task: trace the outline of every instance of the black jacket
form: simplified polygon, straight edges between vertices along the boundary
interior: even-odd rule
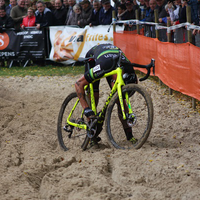
[[[14,27],[14,23],[13,19],[9,16],[5,15],[5,16],[1,18],[0,16],[0,28],[2,31],[2,28],[13,28]]]
[[[158,9],[158,18],[163,18],[168,16],[167,11],[166,13],[165,6],[166,4],[161,5],[163,6],[156,6],[156,9]]]
[[[135,12],[138,8],[139,10],[139,6],[138,5],[134,5],[133,8],[134,9],[130,11],[126,10],[128,11],[123,15],[123,20],[127,20],[136,19]]]
[[[66,18],[67,8],[63,6],[59,9],[55,9],[53,13],[54,13],[55,21],[54,25],[65,25]]]
[[[90,23],[94,26],[96,26],[100,24],[99,21],[99,12],[101,8],[97,11],[98,12],[94,11],[94,10],[93,8],[92,14],[90,19]]]
[[[51,26],[54,24],[54,16],[50,9],[46,8],[45,8],[43,13],[41,15],[38,10],[35,12],[36,20],[36,24],[40,24],[41,29],[42,27],[46,27]]]

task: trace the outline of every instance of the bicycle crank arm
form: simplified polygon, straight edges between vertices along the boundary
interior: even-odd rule
[[[88,125],[87,131],[87,135],[89,138],[93,138],[95,136],[97,127],[96,128],[97,121],[96,117],[95,119],[92,119],[89,121],[87,127]]]

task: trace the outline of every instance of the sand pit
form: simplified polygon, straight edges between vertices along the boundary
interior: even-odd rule
[[[91,149],[83,152],[79,147],[67,152],[62,151],[59,146],[57,141],[56,130],[57,118],[62,102],[67,95],[74,90],[74,82],[78,77],[65,76],[61,77],[33,77],[27,76],[23,78],[19,77],[0,78],[0,165],[0,199],[4,200],[19,199],[25,200],[30,199],[41,200],[39,199],[80,200],[86,199],[105,200],[127,200],[131,199],[138,200],[159,200],[163,199],[176,200],[196,200],[200,198],[200,158],[199,154],[200,150],[200,114],[196,112],[190,107],[190,103],[186,101],[177,101],[173,96],[165,95],[166,90],[150,80],[140,83],[150,92],[154,105],[154,121],[153,128],[147,143],[139,150],[126,150],[126,151],[114,149],[108,145],[104,129],[102,133],[102,144],[99,149]],[[102,82],[101,86],[103,93],[102,98],[106,97],[108,89],[106,82]]]

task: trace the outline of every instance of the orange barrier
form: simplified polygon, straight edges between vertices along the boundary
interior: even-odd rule
[[[131,34],[131,32],[126,32],[122,32],[114,33],[114,44],[120,48],[125,54],[130,61],[140,64],[148,64],[151,58],[155,58],[155,74],[159,77],[161,81],[172,89],[192,97],[196,99],[200,100],[200,48],[195,46],[190,43],[177,44],[173,43],[165,42],[161,42],[157,39],[151,38],[136,34]],[[142,70],[140,71],[147,72]]]

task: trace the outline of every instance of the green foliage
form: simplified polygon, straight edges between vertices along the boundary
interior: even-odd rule
[[[57,66],[48,65],[44,66],[34,66],[20,67],[16,67],[14,66],[10,68],[6,67],[0,67],[0,76],[6,76],[4,77],[13,76],[19,76],[23,77],[28,75],[31,76],[63,76],[68,74],[70,75],[74,75],[83,74],[84,72],[84,66]]]

